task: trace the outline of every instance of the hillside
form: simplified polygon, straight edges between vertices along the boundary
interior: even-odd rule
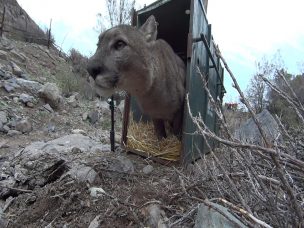
[[[3,35],[11,39],[14,39],[22,41],[29,41],[37,43],[47,45],[47,36],[43,30],[32,20],[25,10],[22,9],[16,0],[0,0],[0,13],[1,23],[4,18],[3,29]],[[5,15],[3,18],[4,7],[5,9]]]
[[[66,97],[62,96],[66,86],[75,83],[71,88],[83,88],[85,81],[82,77],[73,74],[71,64],[59,56],[57,50],[48,50],[45,46],[6,39],[2,39],[0,43],[0,126],[0,163],[1,169],[0,208],[7,206],[5,219],[0,216],[0,224],[9,224],[9,227],[17,227],[25,224],[31,227],[39,227],[49,225],[54,218],[59,218],[52,223],[59,225],[69,224],[73,227],[80,222],[88,225],[103,209],[105,213],[108,208],[103,206],[107,201],[110,205],[113,200],[110,196],[100,202],[95,200],[88,192],[90,188],[101,186],[111,195],[124,199],[133,191],[135,195],[138,190],[147,192],[151,199],[157,198],[162,192],[147,179],[151,171],[141,172],[150,162],[137,157],[120,153],[118,148],[116,153],[110,152],[109,138],[110,116],[108,104],[97,99],[90,101],[85,98],[85,93],[66,93]],[[135,219],[133,215],[128,218],[119,216],[127,207],[112,217],[106,224],[114,222],[119,226]],[[116,109],[116,138],[117,146],[120,141],[121,121],[121,106]],[[172,178],[166,177],[163,172],[171,173],[165,168],[161,168],[155,164],[153,174],[161,180],[166,181]],[[50,179],[44,175],[51,175],[48,170],[56,170],[63,160],[64,172],[57,174]],[[48,99],[40,92],[51,83],[56,89],[50,89]],[[53,191],[60,195],[65,191],[67,198],[61,202],[61,198],[54,198]],[[136,196],[139,204],[143,204],[146,200],[141,196]],[[73,206],[73,200],[77,198],[83,203]],[[138,185],[130,185],[130,181],[142,183]],[[43,147],[39,148],[40,143],[46,143]],[[63,146],[67,141],[71,141],[69,145]],[[59,186],[67,184],[64,190]],[[75,82],[75,77],[83,81]],[[88,181],[85,175],[90,175]],[[117,192],[120,188],[126,190]],[[46,145],[53,145],[50,149]],[[115,186],[120,186],[118,190]],[[33,164],[28,166],[29,162]]]
[[[193,116],[192,120],[198,130],[194,134],[199,138],[204,137],[206,142],[214,142],[218,146],[208,154],[200,154],[200,159],[184,166],[180,165],[165,166],[155,162],[149,157],[141,157],[125,151],[120,144],[122,125],[123,102],[115,108],[115,153],[110,150],[110,112],[108,102],[94,97],[94,90],[89,84],[85,67],[87,60],[81,57],[75,49],[69,56],[64,56],[55,48],[50,48],[35,42],[24,42],[25,32],[15,38],[7,32],[0,40],[0,227],[87,227],[91,228],[108,227],[149,227],[153,228],[186,227],[303,227],[304,173],[304,131],[303,104],[292,95],[286,99],[289,103],[288,112],[295,110],[299,120],[295,128],[285,128],[278,117],[274,118],[266,109],[257,114],[248,108],[250,112],[233,107],[223,107],[214,100],[209,100],[210,110],[214,110],[221,127],[218,135],[212,134],[201,119]],[[6,5],[8,20],[11,25],[20,26],[25,21],[34,33],[43,35],[38,27],[14,0],[0,2]],[[204,90],[208,92],[208,83],[204,82]],[[246,97],[241,97],[245,104]]]

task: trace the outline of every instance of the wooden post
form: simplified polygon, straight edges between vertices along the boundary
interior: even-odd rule
[[[48,49],[50,49],[51,43],[51,32],[52,18],[50,21],[50,24],[48,32]]]
[[[0,37],[2,38],[4,30],[4,24],[5,18],[6,8],[4,5],[3,10],[2,19],[1,23],[0,32]]]

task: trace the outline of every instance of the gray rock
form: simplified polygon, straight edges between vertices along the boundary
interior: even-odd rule
[[[14,50],[13,49],[10,53],[13,58],[18,61],[23,63],[26,62],[26,58],[27,60],[26,56],[22,53],[18,53]]]
[[[13,74],[17,76],[18,77],[22,77],[20,76],[24,73],[23,72],[19,66],[13,62],[11,62],[11,65]]]
[[[7,227],[9,222],[9,221],[5,218],[3,213],[0,213],[0,227]]]
[[[6,70],[0,69],[0,79],[2,79],[7,80],[11,78],[11,77],[12,76],[5,71]]]
[[[95,124],[99,119],[99,114],[97,110],[92,110],[94,111],[91,111],[88,115],[89,122],[92,124]]]
[[[68,180],[72,178],[81,182],[88,181],[92,183],[99,178],[97,173],[90,167],[84,165],[86,157],[88,159],[95,155],[91,153],[91,148],[100,144],[88,137],[80,134],[72,134],[46,142],[35,142],[14,154],[14,159],[11,160],[9,164],[10,174],[18,173],[15,177],[22,181],[27,180],[22,188],[26,189],[26,184],[32,188],[36,186],[42,186],[58,179],[66,177]],[[71,152],[77,150],[77,153]],[[18,187],[19,181],[18,184],[13,187]],[[14,175],[11,176],[15,180]]]
[[[79,97],[78,93],[76,93],[72,95],[68,98],[66,100],[68,104],[75,108],[78,106],[78,95]]]
[[[89,190],[91,197],[98,198],[98,197],[102,197],[106,192],[101,188],[96,187],[93,187],[89,188]]]
[[[52,113],[54,113],[54,111],[50,105],[49,104],[45,104],[44,106],[43,104],[43,108],[49,112]]]
[[[29,74],[23,73],[22,73],[20,77],[26,80],[29,80],[30,79],[28,75]]]
[[[30,133],[28,132],[32,131],[32,125],[28,119],[24,119],[22,120],[17,122],[16,125],[16,130],[19,131],[23,133]]]
[[[0,58],[1,60],[5,60],[5,62],[8,58],[7,57],[7,52],[3,50],[0,50]]]
[[[222,227],[227,228],[232,228],[237,227],[246,228],[246,226],[230,213],[227,208],[225,208],[222,206],[211,202],[209,203],[213,206],[210,207],[203,204],[200,204],[198,210],[195,223],[194,228],[199,228],[203,227],[214,228]],[[226,215],[226,217],[224,216],[214,209],[212,207],[213,207],[217,208],[216,209],[221,211],[222,213]],[[229,220],[226,218],[228,216]],[[235,224],[236,222],[237,226]]]
[[[98,175],[94,169],[90,167],[81,165],[76,165],[71,168],[66,175],[68,175],[70,176],[77,181],[80,182],[86,183],[87,182],[91,184],[95,183],[94,182],[98,177]]]
[[[101,223],[100,219],[101,221],[100,215],[99,215],[95,217],[89,225],[89,227],[87,228],[100,228]]]
[[[3,124],[7,123],[8,121],[6,112],[2,111],[0,111],[0,122]]]
[[[8,132],[10,129],[10,127],[6,125],[2,125],[4,126],[0,127],[0,132],[7,133],[8,133]]]
[[[12,137],[17,135],[21,135],[22,133],[20,131],[14,130],[8,130],[7,135]]]
[[[264,145],[263,140],[259,131],[257,127],[252,118],[248,120],[235,132],[234,136],[241,141],[255,144],[260,145]],[[267,138],[271,143],[275,141],[276,140],[282,140],[282,138],[279,127],[276,121],[273,117],[269,112],[268,110],[264,109],[262,112],[257,115],[257,118],[260,123],[262,128],[265,133]]]
[[[102,116],[110,116],[111,114],[111,113],[108,102],[106,101],[95,100],[94,102],[95,104],[95,108],[100,110],[102,114]]]
[[[19,94],[19,102],[20,100],[23,104],[27,104],[29,102],[34,103],[35,98],[34,97],[24,93],[23,92],[20,96]]]
[[[148,175],[149,174],[154,170],[153,166],[149,165],[148,165],[144,167],[142,171],[143,171],[143,173]]]
[[[95,154],[100,154],[105,152],[109,152],[111,148],[111,146],[107,144],[103,144],[105,145],[98,145],[91,148],[91,152]]]
[[[7,126],[11,128],[15,128],[16,126],[16,119],[11,119],[7,124]]]
[[[74,134],[78,134],[87,135],[85,131],[81,129],[72,129],[71,133]]]
[[[128,173],[134,173],[134,166],[130,159],[129,159],[124,156],[118,156],[117,158],[120,163],[120,168],[122,169],[117,171],[122,171]]]
[[[63,104],[63,99],[60,93],[60,91],[56,84],[54,83],[46,83],[39,91],[39,96],[54,109],[59,109]]]
[[[46,131],[50,133],[51,132],[55,132],[56,128],[55,124],[51,123],[49,123],[46,128]]]
[[[38,94],[38,91],[42,88],[42,84],[38,82],[33,81],[24,79],[22,78],[17,78],[15,79],[17,84],[21,87],[29,91],[33,94]]]
[[[34,107],[34,103],[31,102],[27,102],[26,105],[27,107],[32,108]]]
[[[82,120],[84,121],[88,119],[88,112],[86,112],[82,114]]]
[[[11,86],[10,83],[5,82],[3,86],[4,89],[9,93],[15,90],[15,87]]]
[[[18,85],[17,80],[16,78],[11,78],[7,80],[6,80],[3,85],[4,89],[9,93],[13,91],[18,88],[20,88],[20,85]]]
[[[14,103],[18,103],[19,102],[19,98],[17,97],[13,97],[13,99]]]

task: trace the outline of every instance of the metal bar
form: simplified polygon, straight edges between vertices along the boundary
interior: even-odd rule
[[[128,127],[129,123],[130,107],[130,94],[127,94],[125,98],[124,108],[123,117],[123,121],[122,134],[121,145],[123,146],[127,145],[127,141]]]
[[[114,114],[114,98],[112,94],[109,104],[111,112],[111,126],[110,137],[111,147],[111,151],[115,152],[115,132],[114,127],[115,123]]]
[[[211,59],[212,63],[212,64],[216,66],[216,63],[212,55],[210,48],[206,39],[203,33],[201,33],[199,38],[193,38],[193,42],[195,43],[196,42],[204,41],[203,42],[205,46],[210,59]],[[215,72],[216,70],[217,75],[220,79],[220,81],[222,84],[223,85],[224,85],[220,74],[217,67],[215,67]]]

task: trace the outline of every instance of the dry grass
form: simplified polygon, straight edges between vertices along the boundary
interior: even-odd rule
[[[128,130],[127,143],[127,149],[138,151],[143,153],[147,155],[147,157],[155,157],[160,158],[164,160],[171,161],[177,161],[180,159],[180,155],[182,147],[182,143],[178,138],[173,135],[170,135],[166,138],[159,141],[154,133],[154,128],[152,123],[134,122],[131,117]]]

